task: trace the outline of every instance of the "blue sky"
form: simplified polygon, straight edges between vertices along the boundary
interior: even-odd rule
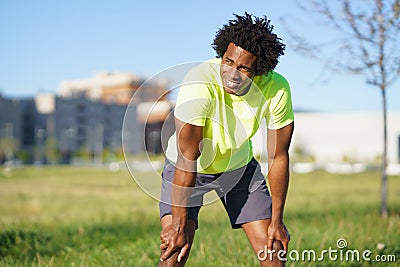
[[[328,30],[321,29],[310,23],[311,14],[302,14],[296,7],[293,0],[263,1],[141,1],[124,0],[104,1],[87,1],[71,0],[45,1],[41,0],[33,1],[0,1],[0,93],[11,97],[30,96],[40,92],[56,92],[61,80],[87,78],[99,71],[129,71],[148,77],[174,65],[192,61],[200,61],[215,57],[211,44],[217,29],[234,17],[232,13],[242,14],[246,11],[258,16],[267,15],[275,27],[275,31],[284,41],[288,39],[288,33],[279,18],[299,17],[299,22],[308,22],[307,27],[300,23],[293,23],[290,29],[301,32],[305,39],[323,38],[332,33]],[[282,57],[276,70],[284,75],[291,84],[294,107],[300,109],[323,111],[366,111],[381,112],[381,97],[378,89],[367,85],[362,77],[339,74],[324,82],[318,78],[323,70],[321,65],[295,52],[288,43],[286,54]],[[400,111],[400,81],[387,90],[389,110]]]

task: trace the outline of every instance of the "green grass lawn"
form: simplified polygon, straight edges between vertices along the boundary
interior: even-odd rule
[[[156,266],[159,253],[159,235],[160,231],[157,201],[145,194],[136,184],[127,170],[112,172],[105,168],[51,167],[23,167],[7,172],[0,168],[0,266]],[[379,218],[380,181],[378,173],[372,172],[350,175],[337,175],[320,172],[309,174],[292,174],[285,215],[285,221],[292,235],[289,251],[300,252],[299,261],[289,260],[287,266],[397,266],[400,261],[400,177],[389,177],[389,202],[390,216],[386,218]],[[196,234],[195,242],[187,266],[258,266],[257,260],[249,245],[246,237],[241,230],[231,230],[227,216],[219,201],[204,207],[200,213],[200,227]],[[340,238],[345,238],[348,244],[347,249],[360,251],[371,250],[371,260],[377,255],[395,255],[397,263],[383,263],[359,261],[330,260],[326,254],[323,262],[301,260],[301,253],[306,250],[315,250],[317,259],[323,250],[338,249],[335,242]],[[140,177],[142,181],[148,179],[150,184],[157,184],[157,178],[146,173],[134,173],[135,177]],[[384,244],[384,249],[377,249],[378,244]]]

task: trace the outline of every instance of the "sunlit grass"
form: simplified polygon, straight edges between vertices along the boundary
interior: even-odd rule
[[[0,168],[0,266],[155,266],[157,262],[160,230],[158,215],[158,203],[139,188],[126,169],[111,173],[107,168],[49,167],[24,167],[5,172]],[[336,248],[336,241],[340,238],[346,238],[349,249],[370,250],[375,254],[394,254],[400,262],[400,177],[390,177],[389,203],[390,215],[386,220],[379,217],[379,174],[374,172],[350,175],[337,175],[320,172],[309,174],[292,174],[285,215],[285,221],[292,235],[290,249],[302,250],[313,249],[318,252],[329,247]],[[246,237],[241,230],[231,231],[228,218],[219,201],[204,207],[200,213],[200,227],[196,234],[195,242],[187,266],[257,266],[257,260],[250,247]],[[339,266],[341,263],[327,260],[323,262],[289,262],[288,266]],[[154,184],[154,174],[149,178],[147,173],[133,173],[143,181],[149,180],[149,184]],[[341,262],[342,266],[377,266],[366,262]],[[376,249],[379,243],[386,245],[383,250]],[[398,266],[394,263],[384,263],[380,266]]]

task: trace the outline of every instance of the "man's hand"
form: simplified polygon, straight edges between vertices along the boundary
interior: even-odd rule
[[[268,251],[272,251],[273,249],[273,242],[275,241],[279,241],[282,243],[285,253],[287,252],[289,240],[290,240],[290,235],[286,227],[283,223],[284,222],[274,222],[272,221],[268,228],[268,238],[267,247]]]
[[[165,251],[161,256],[160,260],[163,261],[168,259],[175,252],[179,251],[179,254],[177,260],[179,263],[186,254],[190,248],[188,235],[184,229],[176,225],[172,224],[169,226],[160,233],[161,243],[160,248]]]

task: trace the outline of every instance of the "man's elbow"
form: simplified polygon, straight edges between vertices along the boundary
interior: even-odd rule
[[[289,162],[289,153],[286,151],[282,151],[284,152],[276,153],[269,153],[268,156],[268,161],[271,166],[274,162]]]
[[[181,153],[178,153],[177,164],[176,162],[178,168],[191,172],[196,172],[197,160],[199,158],[200,154],[201,153],[195,152],[188,153],[188,151],[181,151]]]

